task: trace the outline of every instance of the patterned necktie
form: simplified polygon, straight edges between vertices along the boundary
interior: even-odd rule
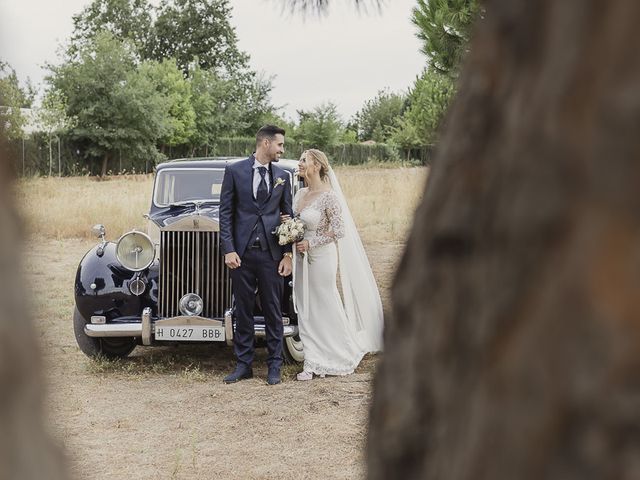
[[[267,170],[265,167],[258,167],[258,170],[261,176],[261,179],[257,189],[257,193],[256,198],[259,203],[264,203],[268,196],[268,191],[266,182],[265,177]]]

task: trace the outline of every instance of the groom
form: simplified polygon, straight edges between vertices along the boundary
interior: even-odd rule
[[[259,129],[256,136],[256,152],[248,159],[227,165],[222,185],[219,211],[222,248],[225,254],[225,263],[231,270],[232,288],[235,301],[236,330],[234,337],[234,350],[237,360],[235,371],[224,378],[224,383],[233,383],[253,376],[252,363],[254,356],[254,316],[255,292],[258,287],[265,322],[268,353],[267,363],[268,369],[267,384],[274,385],[281,382],[280,368],[282,364],[283,326],[281,306],[284,284],[283,277],[291,275],[292,265],[291,245],[284,248],[278,245],[276,238],[271,232],[280,222],[280,213],[292,215],[291,187],[288,174],[275,165],[284,151],[284,140],[285,130],[272,125],[266,125]]]

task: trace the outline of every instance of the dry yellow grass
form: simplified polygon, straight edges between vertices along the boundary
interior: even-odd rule
[[[153,180],[152,175],[131,175],[118,177],[109,177],[101,182],[91,177],[51,178],[32,178],[20,180],[17,189],[18,200],[30,234],[59,240],[67,238],[91,238],[91,226],[100,222],[106,226],[108,239],[114,239],[133,228],[146,230],[146,222],[142,215],[149,210]],[[403,168],[337,167],[336,171],[355,220],[364,240],[370,242],[403,242],[413,217],[413,213],[422,196],[428,169],[420,167]]]
[[[118,177],[109,177],[105,180],[99,181],[94,177],[42,178],[30,178],[21,180],[18,184],[17,195],[23,218],[26,219],[28,231],[32,235],[58,239],[73,238],[92,238],[91,227],[99,222],[105,225],[108,237],[112,239],[133,228],[145,230],[147,225],[143,215],[149,211],[153,179],[152,175],[131,175]]]
[[[415,209],[422,198],[428,170],[423,167],[399,168],[395,169],[373,168],[339,167],[336,172],[353,216],[362,237],[367,241],[393,242],[404,243],[407,234],[412,222]]]
[[[47,403],[52,431],[69,453],[70,469],[76,478],[215,478],[278,479],[321,478],[333,479],[364,478],[364,454],[372,377],[378,358],[366,357],[354,375],[304,382],[294,382],[295,367],[285,369],[283,383],[273,388],[265,386],[265,351],[260,349],[254,378],[235,386],[222,385],[222,377],[234,367],[233,350],[225,346],[137,347],[130,358],[117,362],[90,361],[79,351],[74,337],[71,318],[74,305],[73,280],[79,259],[96,241],[90,239],[90,226],[104,222],[111,240],[133,227],[146,228],[141,214],[148,211],[152,184],[152,176],[129,176],[100,181],[88,178],[33,178],[20,181],[16,190],[31,233],[24,269],[32,289],[34,318],[41,329],[40,335],[49,392]],[[336,169],[362,235],[386,310],[390,306],[389,287],[414,209],[422,194],[427,171],[423,168],[392,169],[344,167]],[[280,451],[277,462],[269,452]],[[252,461],[246,462],[247,452],[251,452]]]

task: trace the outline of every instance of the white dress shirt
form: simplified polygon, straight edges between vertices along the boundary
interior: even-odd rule
[[[271,188],[270,189],[271,183],[269,169],[269,165],[263,165],[256,159],[253,166],[254,172],[253,177],[253,193],[254,199],[257,198],[257,191],[261,180],[261,176],[259,171],[255,171],[259,167],[266,167],[265,180],[267,187],[267,191],[270,192]]]

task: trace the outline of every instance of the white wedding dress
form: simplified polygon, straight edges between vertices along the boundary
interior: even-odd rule
[[[305,224],[305,239],[309,241],[309,250],[303,255],[294,254],[294,298],[298,314],[300,335],[304,350],[304,370],[320,375],[345,375],[353,373],[365,353],[381,350],[383,321],[382,307],[378,290],[358,234],[335,176],[331,170],[330,175],[332,190],[324,192],[309,202],[303,200],[308,193],[306,188],[299,190],[294,199],[293,208]],[[339,270],[344,302],[340,295],[336,281]]]

